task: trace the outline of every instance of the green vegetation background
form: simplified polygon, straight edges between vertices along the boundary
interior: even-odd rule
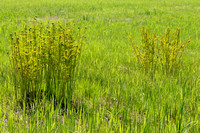
[[[140,1],[126,0],[102,0],[98,1],[94,0],[28,0],[1,0],[0,5],[0,130],[3,132],[40,132],[73,132],[77,131],[82,132],[200,132],[200,95],[199,82],[200,66],[199,57],[200,45],[200,0],[144,0]],[[54,110],[50,103],[39,106],[29,114],[25,114],[24,109],[17,111],[14,105],[15,100],[13,96],[13,85],[10,80],[11,78],[9,59],[9,39],[10,33],[21,31],[23,24],[29,24],[36,15],[36,20],[47,22],[48,20],[55,21],[72,22],[81,27],[87,27],[86,34],[86,44],[82,47],[82,51],[79,63],[76,81],[76,86],[74,90],[73,98],[77,105],[78,111],[68,110],[66,114],[62,115],[60,109]],[[127,37],[131,36],[139,45],[141,41],[140,30],[141,26],[149,28],[151,32],[155,31],[159,34],[163,34],[169,26],[173,32],[177,28],[181,28],[181,40],[186,40],[190,35],[191,41],[184,54],[180,75],[168,77],[157,73],[155,81],[151,81],[149,76],[142,73],[134,55],[132,46]]]

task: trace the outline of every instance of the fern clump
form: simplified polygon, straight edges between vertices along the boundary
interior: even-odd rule
[[[182,44],[180,44],[180,29],[178,29],[174,32],[173,33],[171,39],[170,36],[170,29],[168,28],[164,37],[162,35],[158,36],[157,37],[155,32],[151,35],[148,29],[143,28],[142,26],[141,35],[141,40],[142,42],[141,47],[138,47],[133,40],[129,37],[130,41],[131,40],[134,51],[135,54],[139,63],[142,67],[146,73],[150,73],[152,77],[156,71],[161,70],[165,74],[171,74],[175,72],[178,72],[181,62],[182,54],[186,47],[189,43],[189,39],[185,42]]]
[[[62,100],[67,99],[71,100],[73,91],[74,80],[74,76],[75,70],[79,56],[81,52],[81,47],[84,42],[84,34],[80,28],[77,33],[75,30],[74,25],[62,25],[59,23],[53,23],[46,26],[42,24],[35,24],[31,26],[25,26],[23,30],[19,33],[11,34],[11,49],[12,53],[10,58],[12,66],[12,72],[16,95],[18,95],[22,98],[26,98],[28,94],[30,98],[33,99],[37,96],[37,93],[43,91],[47,92],[48,96],[55,96],[58,101]]]

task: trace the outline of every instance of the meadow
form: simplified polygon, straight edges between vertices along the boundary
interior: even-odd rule
[[[100,132],[104,133],[111,132],[168,132],[172,133],[179,132],[200,132],[200,89],[199,85],[200,79],[200,52],[200,0],[143,0],[139,1],[127,0],[102,0],[98,1],[92,0],[28,0],[1,0],[0,3],[0,132]],[[71,107],[64,108],[60,106],[55,106],[54,102],[43,99],[38,103],[34,104],[29,107],[17,103],[17,98],[15,95],[15,86],[12,80],[13,76],[10,58],[12,53],[11,48],[10,34],[21,31],[25,25],[31,24],[33,20],[45,23],[58,21],[62,23],[73,23],[76,27],[85,28],[85,41],[81,48],[81,53],[76,68],[75,74]],[[129,38],[133,40],[138,47],[141,43],[141,26],[149,29],[151,34],[155,31],[157,35],[162,34],[163,36],[168,28],[172,29],[170,35],[178,28],[180,28],[180,42],[182,43],[190,37],[190,42],[183,53],[181,65],[177,74],[166,75],[160,72],[156,72],[153,79],[143,71],[141,66],[138,62],[131,42]]]

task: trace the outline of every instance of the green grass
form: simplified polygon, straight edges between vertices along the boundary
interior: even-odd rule
[[[0,5],[0,108],[0,131],[3,132],[171,132],[200,132],[200,89],[199,85],[200,65],[199,61],[200,57],[199,53],[200,49],[200,0],[144,0],[135,2],[131,0],[112,0],[108,1],[104,0],[99,1],[91,0],[43,0],[1,0]],[[10,33],[19,32],[24,24],[30,24],[34,16],[39,21],[45,22],[59,20],[65,22],[72,22],[81,27],[87,27],[86,34],[86,42],[83,46],[77,69],[76,80],[73,96],[74,105],[63,113],[62,108],[58,106],[54,108],[54,103],[44,100],[29,108],[21,108],[16,103],[16,99],[14,95],[14,86],[11,80],[11,68],[9,59],[10,45],[9,39]],[[140,45],[141,39],[141,25],[151,30],[152,34],[154,30],[159,34],[164,34],[168,26],[173,31],[179,27],[181,31],[180,37],[182,42],[191,36],[191,42],[184,52],[180,74],[175,76],[167,76],[157,73],[154,81],[147,75],[142,72],[135,57],[131,43],[128,39],[128,36],[132,36],[136,43]]]

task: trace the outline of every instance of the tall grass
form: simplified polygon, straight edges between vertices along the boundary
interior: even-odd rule
[[[199,96],[200,92],[199,87],[199,49],[200,27],[199,0],[190,1],[186,0],[167,0],[163,1],[151,0],[136,1],[128,0],[120,1],[114,0],[110,1],[78,0],[73,1],[69,0],[62,1],[48,0],[43,1],[39,0],[32,0],[28,1],[24,0],[1,0],[0,5],[0,92],[0,132],[171,132],[200,132],[199,119]],[[11,75],[13,68],[10,64],[9,56],[13,55],[10,46],[10,33],[16,32],[18,36],[24,29],[23,25],[28,25],[27,29],[28,31],[31,19],[36,16],[37,21],[42,21],[44,25],[48,25],[48,21],[60,21],[62,26],[69,22],[75,23],[77,27],[87,27],[85,45],[82,45],[81,55],[78,62],[75,81],[76,83],[73,88],[71,107],[63,111],[63,107],[60,103],[56,106],[56,100],[49,100],[45,98],[37,99],[39,101],[29,106],[21,106],[15,103],[18,99],[15,96],[15,86],[11,79],[13,75]],[[171,31],[176,31],[176,27],[180,28],[181,33],[179,37],[181,45],[191,35],[190,43],[182,54],[182,61],[179,73],[175,76],[167,76],[160,71],[154,75],[156,80],[151,80],[151,76],[142,72],[136,56],[127,36],[132,36],[136,46],[140,47],[141,35],[141,26],[145,26],[150,31],[156,31],[157,36],[158,34],[166,35],[166,27],[170,27]],[[46,79],[43,74],[43,80],[41,89],[46,90]],[[50,24],[48,30],[52,30]],[[78,33],[77,29],[74,33]],[[26,104],[23,100],[22,104]],[[55,24],[56,28],[59,25]],[[53,73],[52,70],[49,75]],[[48,69],[40,68],[44,70]]]

